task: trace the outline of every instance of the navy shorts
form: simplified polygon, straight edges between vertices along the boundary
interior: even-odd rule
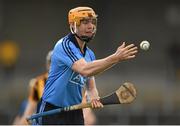
[[[64,112],[59,113],[47,116],[45,116],[41,117],[36,120],[37,124],[42,125],[84,125],[84,121],[83,112],[81,108],[80,110],[76,110],[72,111]],[[40,102],[38,105],[37,111],[38,113],[41,112],[47,111],[59,108],[59,107],[53,105],[47,102],[41,101]]]

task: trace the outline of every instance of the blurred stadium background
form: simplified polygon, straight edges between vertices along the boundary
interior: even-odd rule
[[[111,69],[96,77],[97,85],[101,97],[102,96],[114,91],[124,82],[128,81],[133,83],[137,86],[138,92],[138,96],[135,102],[129,105],[115,105],[106,107],[103,109],[95,110],[97,117],[97,124],[180,124],[180,50],[180,1],[176,0],[159,0],[155,1],[145,0],[138,0],[134,1],[126,0],[113,0],[109,1],[99,0],[79,0],[77,1],[68,0],[0,0],[0,57],[1,61],[0,70],[0,124],[11,124],[20,107],[21,102],[27,97],[28,86],[29,80],[45,71],[45,57],[48,51],[52,49],[55,43],[63,36],[70,32],[67,21],[67,14],[70,9],[79,6],[90,6],[98,13],[98,29],[95,39],[89,45],[96,53],[97,59],[102,58],[111,54],[116,50],[116,47],[124,41],[138,45],[143,40],[148,40],[151,44],[150,50],[146,51],[139,51],[136,59],[120,63]],[[12,43],[13,45],[4,56],[3,49],[3,43]],[[9,53],[10,63],[5,58]]]

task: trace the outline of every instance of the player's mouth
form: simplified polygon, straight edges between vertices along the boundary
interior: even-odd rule
[[[91,31],[84,32],[88,35],[92,35],[94,33],[92,31]]]
[[[91,31],[86,31],[86,33],[90,34],[91,33],[93,32]]]

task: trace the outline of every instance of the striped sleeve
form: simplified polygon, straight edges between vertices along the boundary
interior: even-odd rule
[[[70,58],[73,63],[78,60],[78,58],[75,54],[70,46],[70,41],[66,41],[62,42],[63,51],[64,51],[66,55]]]
[[[73,63],[82,58],[82,57],[79,53],[77,49],[71,42],[67,40],[63,40],[59,45],[57,49],[54,49],[54,53],[58,59],[59,62],[62,63],[63,63],[69,67],[72,67]]]

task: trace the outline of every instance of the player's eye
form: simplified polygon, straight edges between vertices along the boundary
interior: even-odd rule
[[[97,19],[92,19],[92,24],[96,25],[97,23]]]
[[[81,22],[82,24],[86,24],[91,23],[95,25],[96,25],[97,21],[97,19],[93,19],[95,18],[91,19],[82,19]]]
[[[83,24],[88,24],[89,22],[89,20],[87,19],[82,19],[81,22]]]

